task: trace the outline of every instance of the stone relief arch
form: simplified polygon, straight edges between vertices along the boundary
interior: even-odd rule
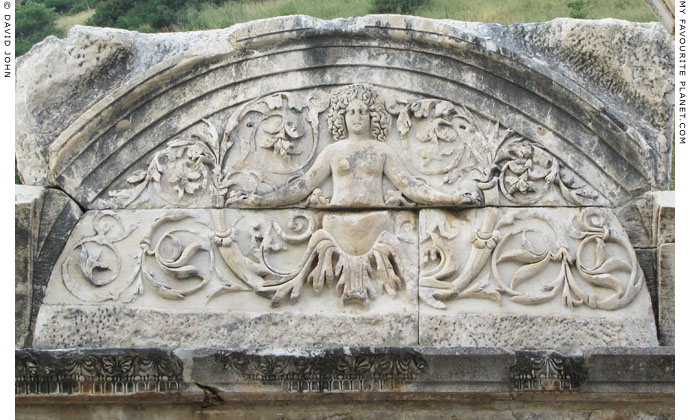
[[[401,104],[420,101],[437,99],[451,103],[455,113],[465,113],[486,123],[496,123],[500,131],[511,130],[552,154],[562,167],[584,178],[582,182],[600,195],[599,204],[620,205],[644,190],[666,183],[667,174],[658,172],[653,148],[647,142],[662,141],[665,131],[641,121],[637,127],[620,123],[620,114],[636,111],[604,103],[579,83],[531,58],[460,29],[437,23],[431,29],[424,19],[407,18],[384,25],[373,17],[362,19],[362,26],[352,26],[346,21],[323,24],[305,17],[279,18],[268,32],[262,23],[237,28],[229,34],[228,53],[175,59],[162,64],[103,99],[75,121],[50,147],[50,178],[88,208],[98,198],[100,208],[108,207],[108,191],[124,187],[132,169],[143,169],[147,158],[175,138],[184,141],[205,132],[210,121],[218,135],[242,106],[263,106],[274,111],[305,113],[294,121],[309,125],[291,134],[312,137],[313,145],[325,143],[325,127],[318,103],[309,104],[338,86],[354,83],[370,84],[386,90],[387,106],[399,112]],[[285,166],[281,171],[292,176],[301,164],[286,164],[284,158],[271,161],[272,166]],[[311,162],[314,150],[282,153],[292,159]],[[284,106],[266,105],[275,95],[282,95]],[[123,132],[116,130],[119,121],[128,121],[130,128]],[[293,142],[268,140],[273,149]],[[483,154],[495,153],[496,145],[491,145]]]
[[[543,43],[538,32],[526,34],[510,28],[476,27],[402,16],[370,17],[326,22],[297,15],[239,25],[227,31],[226,38],[209,53],[179,56],[158,64],[110,92],[73,119],[48,148],[48,182],[64,190],[87,210],[54,268],[37,335],[39,345],[51,346],[70,338],[50,332],[70,314],[77,318],[74,328],[97,317],[101,307],[112,308],[118,321],[103,328],[112,332],[140,314],[154,324],[164,315],[196,324],[209,314],[244,325],[258,323],[253,336],[230,331],[234,345],[256,345],[269,336],[281,344],[284,322],[299,324],[295,329],[329,343],[328,325],[345,328],[348,344],[368,342],[357,326],[363,322],[376,330],[375,343],[433,344],[444,340],[428,332],[455,328],[458,319],[466,319],[467,335],[450,339],[453,345],[498,343],[476,336],[472,326],[491,322],[516,331],[524,320],[573,330],[570,337],[552,346],[655,343],[648,292],[633,248],[612,210],[667,183],[667,107],[644,108],[655,97],[643,86],[601,74],[598,61],[588,65],[561,58],[558,48]],[[191,340],[224,346],[225,333],[193,331]],[[107,345],[109,333],[87,338],[88,345]],[[178,346],[180,337],[172,330],[168,342]],[[606,327],[618,333],[601,336]],[[582,320],[586,328],[572,327]]]

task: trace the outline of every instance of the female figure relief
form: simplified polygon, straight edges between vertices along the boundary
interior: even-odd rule
[[[269,193],[261,195],[241,195],[231,201],[250,206],[277,206],[293,204],[306,198],[332,176],[333,194],[330,205],[346,207],[380,207],[385,206],[382,181],[384,175],[406,196],[413,201],[421,204],[448,205],[478,205],[482,203],[479,193],[471,191],[460,191],[450,194],[435,190],[409,173],[393,149],[385,142],[388,132],[389,117],[382,100],[368,85],[348,85],[336,91],[332,96],[328,114],[328,128],[336,142],[326,147],[318,156],[311,168],[300,178]]]
[[[384,175],[407,197],[418,203],[441,205],[481,205],[480,194],[471,191],[448,194],[434,189],[411,175],[391,147],[385,143],[388,132],[389,117],[382,101],[370,87],[362,85],[349,85],[337,90],[332,96],[328,113],[328,129],[336,141],[325,148],[317,157],[310,169],[300,178],[266,194],[241,194],[230,198],[241,205],[268,207],[293,204],[306,198],[332,176],[333,194],[330,205],[340,207],[384,207],[383,180]],[[351,213],[331,213],[323,216],[320,228],[312,234],[303,258],[296,269],[289,273],[280,273],[272,270],[264,259],[266,269],[273,272],[256,292],[272,297],[272,305],[278,305],[288,296],[292,302],[297,300],[304,283],[311,283],[317,295],[326,286],[334,284],[341,295],[344,303],[356,302],[366,305],[382,289],[392,295],[417,278],[413,272],[417,258],[405,256],[404,248],[396,236],[392,215],[385,211]],[[407,285],[408,292],[417,289]]]

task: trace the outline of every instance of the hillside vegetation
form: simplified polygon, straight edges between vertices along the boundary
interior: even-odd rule
[[[146,32],[184,31],[222,28],[238,23],[269,17],[296,14],[305,14],[324,19],[380,13],[409,14],[432,18],[499,23],[504,24],[545,21],[560,17],[586,18],[590,19],[615,18],[640,22],[657,20],[644,0],[493,0],[487,1],[465,0],[226,0],[28,0],[18,5],[16,11],[16,56],[24,54],[35,44],[49,35],[63,37],[70,28],[77,24],[120,28]]]

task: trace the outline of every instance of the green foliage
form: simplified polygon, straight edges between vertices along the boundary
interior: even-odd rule
[[[60,36],[75,24],[82,24],[130,29],[142,32],[158,32],[222,28],[238,23],[275,16],[294,14],[305,14],[324,19],[380,13],[414,14],[425,17],[508,24],[519,22],[545,21],[564,16],[585,17],[596,19],[610,17],[643,22],[657,20],[643,0],[565,0],[518,0],[501,0],[500,7],[494,2],[478,2],[474,0],[238,0],[29,0],[19,5],[16,12],[17,24],[16,51],[18,56],[29,50],[31,46],[51,34]],[[56,16],[55,10],[62,12],[61,16]]]
[[[43,0],[43,4],[48,8],[60,14],[64,13],[70,10],[74,3],[74,0]]]
[[[173,29],[178,31],[223,28],[239,23],[259,19],[292,14],[304,14],[323,19],[330,19],[351,16],[359,16],[373,13],[373,0],[272,0],[260,1],[233,0],[223,2],[218,6],[208,3],[202,4],[200,8],[190,7],[185,11],[182,24],[174,25]]]
[[[16,38],[15,47],[15,55],[18,56],[25,54],[35,43],[39,42],[50,35],[63,36],[62,32],[55,24],[56,18],[55,13],[44,4],[28,1],[28,2],[18,5],[15,14],[15,21],[16,25],[15,34]]]
[[[69,2],[71,3],[71,8],[64,15],[72,15],[89,10],[94,10],[105,0],[79,0],[75,1],[73,0]]]
[[[181,24],[185,15],[184,10],[190,6],[198,8],[201,4],[200,0],[187,1],[183,0],[105,0],[98,7],[94,15],[86,23],[90,25],[121,28],[137,30],[141,28],[146,31],[169,31],[172,26]]]
[[[588,16],[588,3],[584,0],[577,0],[571,1],[566,3],[566,5],[570,10],[570,17],[577,19],[586,19]]]
[[[64,31],[66,34],[74,25],[84,25],[88,19],[95,13],[96,9],[90,9],[71,15],[64,15],[58,18],[56,22],[57,27]]]
[[[413,14],[415,10],[427,4],[429,0],[374,0],[374,13],[408,14]]]
[[[424,17],[450,19],[464,21],[497,23],[507,25],[520,22],[524,23],[548,21],[560,17],[568,17],[572,10],[566,6],[566,1],[577,1],[575,0],[501,0],[499,5],[492,1],[460,0],[429,0],[428,4],[417,9],[414,14]],[[588,19],[614,18],[638,22],[652,22],[658,20],[644,0],[585,0]]]

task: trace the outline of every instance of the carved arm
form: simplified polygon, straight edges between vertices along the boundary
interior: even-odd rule
[[[228,202],[255,207],[270,206],[279,206],[292,204],[300,201],[306,198],[315,189],[322,185],[328,178],[331,174],[330,161],[330,152],[326,149],[318,155],[314,163],[304,175],[270,192],[261,195],[253,194],[231,197]]]
[[[476,205],[481,204],[481,196],[475,191],[470,190],[464,191],[459,190],[452,194],[448,194],[434,189],[423,182],[413,177],[407,170],[403,164],[395,154],[388,152],[386,158],[384,165],[384,175],[406,196],[413,201],[421,204],[436,205]]]

